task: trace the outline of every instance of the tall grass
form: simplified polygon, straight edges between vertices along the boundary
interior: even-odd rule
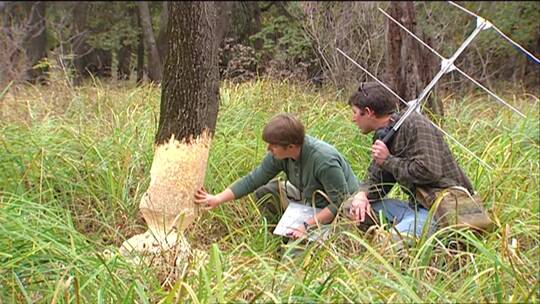
[[[494,168],[489,170],[449,140],[451,148],[484,200],[498,226],[494,232],[483,235],[445,229],[400,251],[379,230],[368,236],[352,228],[345,220],[337,220],[330,240],[324,243],[298,244],[306,249],[296,258],[279,255],[282,240],[271,235],[272,228],[258,212],[257,203],[251,196],[221,206],[203,215],[187,234],[193,247],[203,253],[183,263],[185,270],[172,286],[163,285],[159,273],[146,266],[129,264],[117,254],[116,248],[123,240],[145,229],[137,209],[140,197],[148,185],[153,143],[159,108],[159,88],[106,85],[97,82],[74,91],[54,83],[48,88],[19,88],[15,95],[7,95],[1,107],[0,174],[0,299],[4,302],[106,303],[193,302],[523,302],[539,302],[539,155],[540,136],[538,100],[525,92],[500,92],[528,116],[523,120],[485,97],[473,95],[458,99],[446,99],[446,114],[442,127]],[[265,150],[260,134],[266,120],[279,111],[294,112],[305,123],[308,133],[335,145],[350,161],[360,179],[369,162],[370,137],[361,135],[350,120],[350,110],[344,101],[347,96],[328,90],[318,91],[285,83],[257,81],[243,84],[222,84],[219,118],[206,174],[207,190],[218,192],[251,170],[263,157]],[[404,195],[397,188],[392,195]]]

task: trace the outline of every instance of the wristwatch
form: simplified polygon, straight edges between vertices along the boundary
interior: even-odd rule
[[[305,230],[307,230],[311,227],[310,226],[305,220],[303,223]]]

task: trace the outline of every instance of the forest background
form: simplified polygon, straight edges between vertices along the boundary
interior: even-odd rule
[[[367,2],[254,2],[226,2],[219,17],[220,57],[220,78],[240,82],[261,76],[309,82],[318,86],[328,84],[338,88],[345,88],[370,79],[335,51],[337,46],[376,75],[384,72],[387,45],[385,37],[388,24],[385,16],[378,11],[377,6],[388,10],[389,3]],[[2,24],[0,61],[1,75],[0,83],[5,85],[12,80],[46,81],[46,72],[61,71],[72,84],[90,77],[109,77],[113,79],[142,81],[146,79],[159,82],[161,76],[155,70],[161,70],[166,50],[167,2],[148,2],[143,5],[135,2],[4,2],[0,4],[2,12]],[[481,82],[507,81],[533,88],[538,87],[538,80],[534,73],[534,65],[514,47],[492,31],[477,38],[468,51],[458,61],[463,70]],[[477,20],[444,2],[415,2],[413,24],[416,33],[442,55],[449,57],[467,36]],[[503,32],[511,33],[512,39],[534,53],[540,46],[540,35],[538,29],[539,10],[536,2],[498,2],[494,4],[479,2],[464,2],[467,8],[496,23]],[[441,86],[460,89],[475,86],[461,77],[450,76]],[[432,54],[426,59],[438,67],[438,62]],[[149,40],[145,49],[145,39]]]

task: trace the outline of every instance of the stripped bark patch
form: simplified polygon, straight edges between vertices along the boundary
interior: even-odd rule
[[[156,147],[151,170],[151,181],[148,189],[141,199],[139,208],[148,226],[148,231],[142,234],[137,235],[124,242],[120,250],[124,256],[134,251],[143,254],[156,254],[163,251],[174,249],[185,254],[189,251],[189,244],[183,241],[183,231],[193,223],[199,214],[199,208],[194,202],[194,192],[203,185],[211,139],[208,133],[204,133],[196,139],[178,141],[173,137],[167,142]],[[180,244],[185,248],[176,248]]]

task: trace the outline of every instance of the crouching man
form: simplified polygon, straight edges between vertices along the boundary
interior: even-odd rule
[[[283,113],[275,116],[267,123],[262,132],[262,138],[267,144],[267,153],[260,164],[249,174],[235,182],[217,195],[208,194],[204,189],[199,189],[195,195],[195,202],[208,209],[214,208],[222,203],[238,199],[252,192],[259,202],[266,194],[274,198],[266,202],[261,211],[271,222],[276,223],[290,201],[297,202],[310,206],[314,205],[322,210],[296,227],[292,227],[288,234],[293,238],[299,238],[312,226],[319,224],[327,224],[333,221],[344,200],[358,190],[358,182],[347,160],[332,146],[322,141],[305,134],[304,126],[300,121],[290,114]],[[274,178],[281,172],[285,173],[287,181],[281,182]]]
[[[419,237],[428,217],[428,211],[438,196],[449,191],[463,199],[472,198],[474,193],[471,183],[452,155],[440,131],[435,128],[427,118],[417,113],[412,113],[401,125],[387,145],[379,138],[400,119],[401,113],[397,113],[397,99],[386,91],[384,87],[376,83],[363,83],[358,90],[351,96],[349,101],[353,114],[353,120],[363,134],[374,132],[374,140],[371,150],[372,161],[367,170],[367,175],[363,184],[351,200],[344,205],[345,214],[358,223],[373,224],[373,215],[370,211],[381,212],[389,222],[395,224],[392,232],[398,232],[398,236]],[[386,198],[386,196],[397,182],[409,196],[409,202]],[[453,224],[445,217],[444,208],[438,208],[431,226],[426,229],[432,233],[438,223]]]

